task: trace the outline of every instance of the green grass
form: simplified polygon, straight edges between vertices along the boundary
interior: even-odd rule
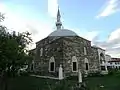
[[[77,82],[75,78],[73,78],[69,80],[68,79],[66,80],[61,81],[61,82],[57,80],[46,79],[38,78],[30,76],[23,76],[19,77],[12,79],[9,80],[9,89],[7,90],[71,90],[71,87]],[[95,77],[92,77],[88,78],[85,80],[87,84],[90,89],[91,90],[120,90],[120,75],[117,76],[114,75],[112,76]],[[101,88],[98,86],[103,85],[104,87],[105,88]]]
[[[24,77],[26,76],[23,76],[19,77],[12,79],[9,80],[9,88],[8,86],[9,89],[7,90],[70,90],[71,87],[69,87],[73,85],[71,84],[74,84],[74,81],[70,82],[72,81],[66,80],[61,81],[57,80],[53,80],[49,79],[38,78],[30,76]]]
[[[118,76],[112,75],[114,76],[109,76],[97,77],[93,77],[86,79],[86,82],[88,86],[90,89],[91,90],[120,90],[120,76]],[[103,87],[105,88],[100,88],[101,85],[105,86]]]

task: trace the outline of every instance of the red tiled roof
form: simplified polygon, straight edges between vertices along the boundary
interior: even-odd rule
[[[111,61],[108,62],[120,62],[120,58],[111,58]]]

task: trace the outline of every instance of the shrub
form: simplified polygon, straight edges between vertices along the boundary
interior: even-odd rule
[[[19,75],[24,76],[29,76],[29,73],[27,71],[23,71],[19,73],[21,74]]]
[[[114,67],[113,69],[108,70],[108,75],[113,75],[117,73],[117,71]]]

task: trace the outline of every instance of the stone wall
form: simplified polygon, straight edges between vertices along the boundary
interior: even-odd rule
[[[58,76],[58,72],[59,64],[62,63],[63,57],[62,58],[63,54],[62,50],[63,52],[62,48],[63,50],[62,45],[62,38],[56,37],[49,37],[47,38],[42,41],[38,43],[36,47],[37,47],[36,52],[36,56],[35,60],[36,64],[35,69],[38,73],[39,71],[39,74],[44,75],[48,76],[46,75],[53,76]],[[52,56],[55,58],[55,72],[50,73],[49,70],[49,61]],[[44,55],[40,56],[40,49],[43,48],[43,54]]]
[[[92,50],[91,55],[92,59],[91,57],[91,62],[90,65],[92,73],[94,71],[100,71],[100,67],[99,54],[98,56],[99,52],[98,54],[98,48],[91,47]]]
[[[81,69],[82,71],[82,73],[85,69],[85,65],[84,61],[86,57],[90,63],[90,53],[88,52],[91,52],[91,42],[87,40],[80,37],[65,37],[63,40],[63,55],[64,61],[63,59],[64,63],[65,72],[68,76],[69,74],[73,75],[77,75],[79,73],[72,72],[72,57],[75,56],[76,56],[76,57],[78,61],[78,69]],[[87,55],[84,55],[84,47],[86,47],[87,53]]]
[[[85,58],[87,58],[89,63],[89,71],[96,70],[100,69],[99,68],[99,64],[98,55],[97,49],[91,47],[91,42],[85,39],[78,36],[73,36],[75,37],[48,37],[36,43],[36,48],[35,63],[35,68],[34,66],[35,71],[41,75],[48,76],[53,76],[58,77],[58,69],[60,64],[64,65],[63,66],[64,74],[66,76],[73,75],[77,75],[77,72],[75,73],[72,72],[72,57],[75,55],[78,61],[78,68],[82,70],[83,73],[85,70]],[[51,73],[49,71],[49,61],[52,56],[55,58],[55,72]],[[43,48],[43,54],[44,55],[40,56],[40,49]],[[84,47],[86,47],[87,55],[84,55]]]

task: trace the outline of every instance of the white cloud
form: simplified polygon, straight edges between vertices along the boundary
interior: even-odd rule
[[[83,29],[72,29],[72,30],[78,34],[79,36],[91,41],[93,41],[96,36],[98,36],[99,32],[100,33],[98,30],[94,30],[90,31]],[[70,30],[71,30],[71,29],[70,29]]]
[[[105,17],[117,12],[118,11],[120,10],[120,6],[119,8],[120,4],[120,0],[108,0],[107,2],[102,9],[100,13],[97,17],[97,18],[101,17]]]
[[[39,40],[43,39],[44,38],[53,31],[52,28],[52,24],[48,22],[50,21],[45,22],[38,20],[34,20],[25,18],[10,10],[9,11],[9,7],[8,7],[4,4],[0,4],[0,12],[2,12],[6,13],[5,17],[6,16],[5,20],[3,24],[7,26],[10,30],[11,29],[21,32],[28,30],[30,32],[34,34],[32,36],[34,43]],[[106,49],[108,54],[112,55],[113,56],[117,56],[118,58],[120,51],[120,46],[119,48],[120,42],[120,38],[119,40],[120,36],[119,36],[120,34],[120,28],[111,33],[107,41],[103,42],[96,42],[95,44],[100,46],[101,47],[107,48]],[[95,41],[95,39],[99,33],[99,32],[95,30],[88,32],[86,29],[85,31],[81,29],[73,29],[69,28],[74,31],[80,36],[92,41]],[[31,48],[35,47],[35,44],[33,46],[32,44]],[[56,18],[56,14],[54,14],[55,16]]]
[[[120,36],[120,28],[116,29],[118,30],[113,31],[110,35],[108,39],[108,42],[110,42],[114,40],[119,38]]]
[[[89,31],[91,32],[87,32],[86,35],[82,36],[85,38],[91,41],[100,33],[97,31]]]
[[[5,13],[5,20],[2,24],[6,26],[6,27],[12,31],[13,30],[17,31],[18,32],[28,31],[32,33],[32,38],[34,42],[32,43],[34,43],[31,47],[31,48],[35,47],[35,42],[36,42],[44,38],[48,35],[53,31],[53,24],[47,20],[48,21],[38,20],[37,20],[33,18],[34,19],[30,18],[26,18],[26,16],[22,14],[24,13],[16,10],[11,10],[10,5],[9,6],[5,3],[1,3],[0,1],[0,12]],[[52,17],[56,17],[58,6],[57,2],[58,4],[58,1],[56,0],[48,0],[48,9],[49,13]],[[29,11],[26,11],[27,9],[23,12],[28,12],[29,14]],[[17,5],[17,8],[20,8],[20,6],[18,7]],[[16,7],[15,5],[14,9]]]
[[[58,7],[58,0],[48,0],[48,12],[50,15],[52,17],[56,18]]]
[[[41,20],[42,21],[33,19],[28,19],[24,17],[22,17],[13,11],[9,10],[9,6],[8,8],[5,4],[0,3],[0,12],[5,13],[5,20],[2,24],[6,26],[8,29],[17,31],[18,32],[30,31],[28,32],[32,33],[32,38],[34,42],[33,42],[34,44],[30,47],[33,48],[35,47],[35,42],[36,42],[42,39],[47,36],[51,31],[52,33],[52,24],[49,23],[49,20],[48,22],[44,22]]]
[[[111,55],[113,57],[119,57],[120,59],[120,28],[117,29],[110,33],[110,34],[107,40],[103,42],[94,42],[94,44],[103,48],[106,49],[106,53]]]

